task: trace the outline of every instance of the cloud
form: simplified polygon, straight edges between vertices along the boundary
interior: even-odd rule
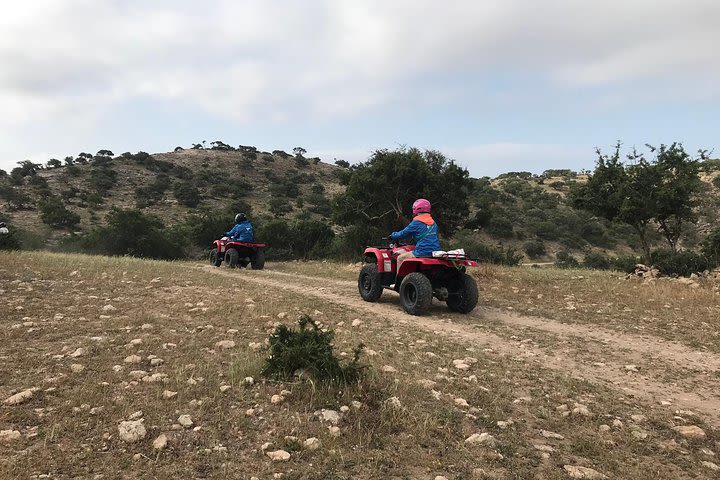
[[[619,103],[653,92],[665,96],[669,90],[678,102],[685,98],[717,99],[720,68],[715,55],[720,36],[715,20],[720,17],[720,1],[698,0],[680,5],[676,0],[581,2],[573,0],[502,0],[440,2],[429,0],[364,1],[340,0],[290,1],[217,0],[200,3],[188,0],[144,2],[139,0],[37,0],[7,4],[0,25],[0,130],[22,133],[30,129],[61,130],[97,124],[127,103],[178,105],[242,126],[252,124],[274,125],[345,120],[364,115],[383,115],[390,109],[445,102],[460,105],[469,101],[481,104],[522,99],[529,90],[544,88],[555,92],[590,91]],[[513,77],[503,91],[486,86],[502,77]]]

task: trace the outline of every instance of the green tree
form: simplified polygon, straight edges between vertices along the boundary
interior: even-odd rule
[[[438,222],[440,233],[450,235],[465,222],[469,212],[468,193],[472,187],[468,171],[449,160],[440,152],[429,150],[423,152],[414,148],[401,148],[395,151],[381,150],[374,152],[368,161],[352,166],[341,174],[341,183],[347,187],[345,191],[334,198],[334,218],[339,225],[360,225],[368,231],[377,230],[388,232],[405,226],[411,217],[411,205],[417,198],[427,198],[433,204],[433,214]]]
[[[196,186],[192,182],[186,181],[175,183],[173,190],[174,195],[180,204],[192,208],[196,207],[200,202],[201,199],[200,192]]]
[[[50,226],[58,228],[71,228],[76,226],[80,221],[80,216],[66,208],[61,198],[54,196],[50,196],[38,203],[42,221]]]
[[[62,167],[62,162],[60,160],[56,159],[52,158],[54,159],[50,159],[47,163],[47,167],[50,168],[59,168],[61,165]]]
[[[659,230],[666,239],[672,251],[677,253],[677,245],[687,223],[696,221],[695,208],[697,204],[697,195],[702,191],[702,183],[699,177],[701,161],[705,159],[705,153],[700,151],[700,159],[693,159],[685,151],[682,145],[677,142],[669,146],[661,145],[658,149],[648,146],[656,155],[655,166],[658,170],[658,182],[656,194],[657,208],[654,217],[659,226]]]

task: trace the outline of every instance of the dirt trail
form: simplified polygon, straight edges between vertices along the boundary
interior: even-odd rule
[[[434,305],[427,316],[411,317],[400,310],[396,296],[389,292],[377,303],[364,302],[358,295],[355,282],[268,271],[233,271],[205,266],[203,270],[240,280],[258,283],[274,289],[290,291],[379,316],[401,325],[408,325],[459,340],[487,350],[558,371],[576,378],[608,386],[655,405],[664,399],[673,403],[666,408],[690,410],[702,415],[705,421],[715,426],[720,426],[720,381],[689,372],[685,373],[695,384],[691,389],[661,380],[662,366],[651,375],[657,366],[650,361],[639,374],[625,370],[628,359],[642,359],[645,355],[666,363],[693,368],[704,371],[720,366],[720,357],[709,353],[695,351],[683,345],[655,338],[623,334],[605,329],[580,325],[558,323],[551,320],[511,315],[492,309],[473,313],[473,317],[539,330],[550,335],[545,339],[554,345],[544,348],[534,343],[510,339],[465,323],[454,322],[448,318],[452,316],[444,306]],[[602,364],[585,360],[559,337],[577,336],[601,342]]]

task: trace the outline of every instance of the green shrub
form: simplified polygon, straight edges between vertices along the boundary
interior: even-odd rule
[[[702,243],[702,253],[709,259],[713,266],[720,265],[720,227],[711,232],[708,236]]]
[[[117,182],[117,172],[111,168],[111,166],[107,164],[101,164],[99,165],[93,165],[90,171],[90,184],[92,187],[98,194],[103,195],[107,194],[109,190],[115,186]]]
[[[270,354],[266,360],[262,372],[264,376],[277,379],[286,380],[298,372],[309,375],[318,382],[329,383],[351,383],[356,382],[360,379],[364,369],[359,363],[359,358],[363,347],[362,343],[354,349],[353,359],[345,365],[341,365],[338,359],[334,354],[332,344],[335,333],[331,330],[323,331],[309,316],[305,315],[298,321],[299,329],[292,329],[285,325],[279,325],[270,337]]]
[[[525,242],[524,247],[525,253],[531,258],[537,258],[546,254],[546,248],[544,242],[540,239],[528,240],[530,241]]]
[[[642,258],[634,255],[630,255],[628,256],[619,257],[611,259],[611,268],[615,270],[621,271],[627,273],[631,273],[635,271],[636,265],[642,263]]]
[[[716,188],[720,189],[720,176],[716,176],[712,181],[712,183]]]
[[[485,230],[492,235],[502,238],[513,238],[513,223],[509,220],[505,218],[493,216],[489,221]]]
[[[586,268],[602,270],[606,270],[610,269],[612,265],[610,258],[606,255],[600,252],[589,252],[585,257],[582,265]]]
[[[21,247],[20,241],[15,234],[14,229],[11,225],[6,228],[8,228],[8,233],[4,234],[0,234],[0,250],[19,250]],[[1,214],[0,217],[0,222],[7,223],[9,219]]]
[[[651,254],[652,265],[656,267],[662,274],[670,276],[689,276],[694,273],[700,273],[711,268],[711,262],[705,255],[689,250],[682,250],[677,252],[673,252],[669,250],[654,250]]]
[[[554,264],[557,268],[575,268],[579,267],[579,263],[577,259],[570,254],[569,252],[565,251],[561,251],[556,254],[556,260]]]
[[[76,240],[73,244],[67,245],[68,249],[78,248],[90,253],[109,255],[126,255],[138,257],[164,259],[174,259],[185,256],[179,241],[172,235],[165,231],[165,226],[161,220],[153,216],[145,215],[139,210],[128,210],[114,209],[107,215],[107,226],[95,228],[87,235]]]
[[[200,203],[201,197],[198,188],[192,183],[188,181],[182,181],[175,184],[173,188],[173,193],[180,204],[192,208],[196,207]]]
[[[53,227],[62,228],[71,228],[80,223],[80,216],[66,208],[61,198],[55,196],[51,196],[41,201],[39,204],[40,215],[43,222]]]

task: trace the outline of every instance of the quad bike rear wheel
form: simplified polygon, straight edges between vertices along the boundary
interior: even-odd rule
[[[239,255],[237,250],[233,248],[226,250],[224,262],[225,261],[227,268],[237,268],[239,260]]]
[[[219,267],[222,263],[222,258],[218,253],[217,249],[213,249],[210,253],[209,259],[212,266]]]
[[[399,291],[401,303],[405,311],[412,315],[419,315],[429,308],[433,295],[433,290],[430,280],[423,274],[419,272],[412,272],[402,280]]]
[[[362,267],[359,276],[358,283],[359,292],[364,301],[375,302],[381,297],[383,290],[381,282],[380,274],[378,273],[377,264],[373,263],[368,263]]]
[[[264,268],[265,258],[264,250],[259,248],[255,254],[250,257],[250,262],[252,270],[261,270]]]
[[[453,279],[448,287],[448,297],[446,301],[448,308],[459,313],[469,313],[474,309],[478,301],[478,288],[476,282],[471,276],[461,272],[457,277]]]

